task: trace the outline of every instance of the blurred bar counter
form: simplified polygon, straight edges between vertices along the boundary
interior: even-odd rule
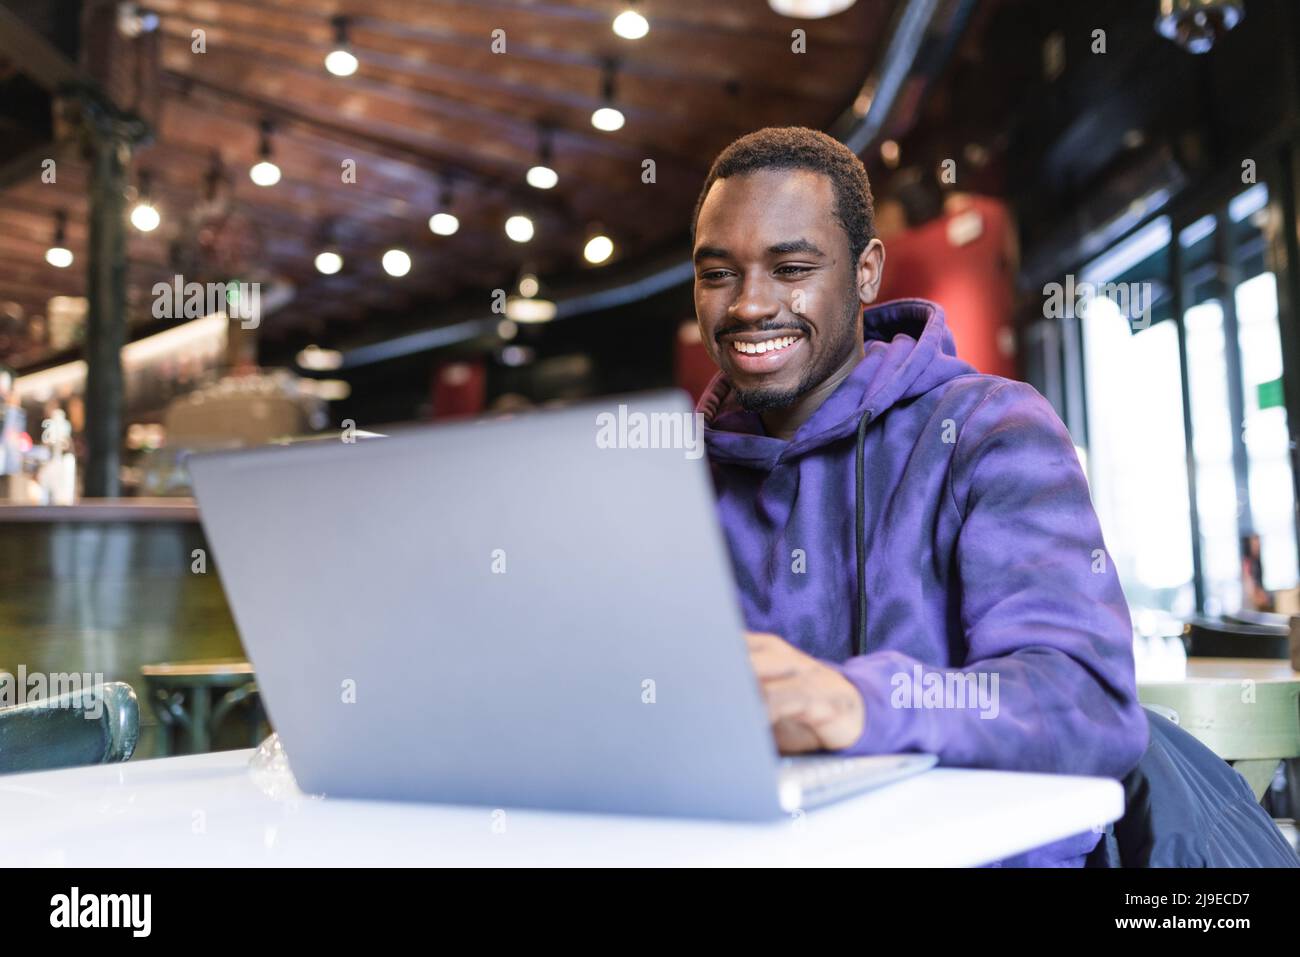
[[[75,505],[33,505],[0,503],[0,526],[16,523],[115,522],[198,522],[198,509],[191,498],[119,498],[114,499],[84,499]]]
[[[130,683],[141,697],[142,737],[136,754],[148,758],[154,755],[156,724],[145,700],[140,667],[151,663],[212,658],[240,658],[244,654],[192,500],[176,498],[84,499],[71,506],[0,505],[0,669],[16,675],[22,665],[28,673],[87,673]]]

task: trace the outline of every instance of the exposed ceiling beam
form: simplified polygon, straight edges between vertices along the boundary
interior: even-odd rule
[[[53,95],[75,86],[90,87],[94,84],[65,56],[39,33],[32,29],[5,6],[0,5],[0,56],[12,62],[23,73]]]

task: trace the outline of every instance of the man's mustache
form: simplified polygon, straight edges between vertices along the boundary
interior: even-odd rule
[[[733,324],[715,332],[715,341],[720,343],[723,337],[735,333],[796,331],[807,335],[810,331],[810,327],[803,323],[781,323],[771,322],[760,325],[746,324]]]

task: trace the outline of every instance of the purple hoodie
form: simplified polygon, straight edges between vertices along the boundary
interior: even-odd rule
[[[944,765],[1121,777],[1134,767],[1147,743],[1147,724],[1136,698],[1130,617],[1071,439],[1048,403],[1027,384],[978,373],[958,357],[941,307],[923,300],[899,300],[865,310],[866,357],[788,441],[766,435],[758,414],[742,411],[720,373],[699,402],[719,506],[749,629],[774,633],[838,669],[860,690],[866,705],[865,733],[844,754],[932,752]],[[1079,866],[1100,835],[1090,831],[1001,863],[1037,866]]]

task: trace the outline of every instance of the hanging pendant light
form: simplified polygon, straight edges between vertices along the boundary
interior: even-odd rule
[[[528,242],[533,238],[535,231],[534,223],[528,216],[521,214],[516,214],[509,217],[505,223],[505,231],[508,237],[515,242],[522,243]]]
[[[818,19],[834,15],[843,12],[852,6],[855,0],[769,0],[769,5],[773,11],[784,16],[802,19]]]
[[[1189,52],[1202,55],[1212,49],[1216,42],[1237,25],[1245,14],[1240,0],[1160,0],[1156,26],[1157,32]]]
[[[318,251],[313,261],[316,269],[322,275],[331,276],[340,272],[344,264],[344,260],[337,239],[338,230],[336,221],[328,219],[321,223],[316,232],[316,244]]]
[[[441,210],[430,217],[428,224],[429,228],[434,234],[442,236],[451,236],[457,232],[460,224],[458,217],[451,212],[452,204],[452,190],[449,182],[445,182],[441,193],[440,202]]]
[[[335,33],[335,41],[334,48],[325,56],[324,63],[327,71],[335,76],[344,77],[353,75],[358,67],[358,60],[352,51],[348,38],[348,19],[343,16],[336,16],[331,20]]]
[[[645,16],[637,9],[638,5],[634,0],[630,0],[626,7],[612,21],[612,29],[615,34],[625,39],[632,40],[640,39],[647,35],[650,28],[649,23]]]
[[[137,194],[137,201],[130,214],[130,220],[133,226],[142,232],[151,232],[159,226],[161,218],[151,199],[150,183],[151,179],[150,174],[142,171],[138,176],[139,184]]]
[[[405,250],[398,248],[391,248],[383,254],[381,262],[384,271],[389,275],[395,278],[401,278],[409,273],[412,265],[411,257]]]
[[[271,139],[272,125],[270,120],[264,119],[260,123],[261,129],[259,151],[260,161],[252,166],[249,171],[250,179],[258,186],[267,187],[275,185],[281,179],[281,169],[271,160],[272,152]]]
[[[588,238],[584,246],[583,256],[586,261],[593,265],[599,265],[608,261],[613,253],[615,247],[611,238],[605,234],[600,224],[593,224],[588,231]]]
[[[56,223],[53,242],[46,252],[45,257],[47,263],[57,268],[66,268],[71,265],[74,260],[73,253],[65,246],[66,214],[63,210],[56,213]]]
[[[539,128],[539,139],[538,162],[527,170],[526,180],[531,187],[544,190],[553,188],[558,182],[558,175],[552,166],[552,134],[550,128],[544,125]]]
[[[604,65],[602,80],[602,93],[603,105],[595,110],[590,119],[594,128],[606,132],[612,132],[621,129],[625,122],[624,114],[614,106],[615,94],[615,78],[618,65],[615,59],[607,59]]]

